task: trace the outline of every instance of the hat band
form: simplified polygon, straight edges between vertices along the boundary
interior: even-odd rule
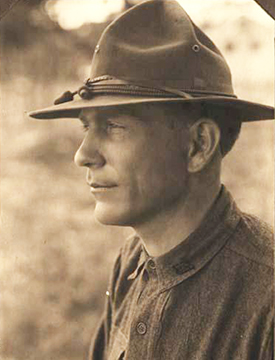
[[[74,95],[78,94],[83,100],[90,100],[96,95],[102,94],[107,95],[123,95],[147,97],[162,98],[178,98],[191,99],[196,97],[209,96],[219,96],[233,98],[238,98],[234,95],[220,92],[189,89],[177,89],[165,87],[151,87],[147,85],[139,83],[139,84],[133,82],[131,83],[118,79],[107,80],[107,81],[95,79],[93,80],[88,79],[85,83],[86,84],[74,92],[66,91],[62,96],[55,100],[55,105],[74,100]]]

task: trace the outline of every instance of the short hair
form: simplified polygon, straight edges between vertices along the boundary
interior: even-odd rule
[[[175,118],[179,121],[183,120],[183,124],[188,124],[190,125],[201,118],[208,118],[213,120],[218,126],[220,130],[220,149],[223,158],[230,151],[238,138],[240,133],[242,122],[238,120],[233,108],[231,109],[224,107],[221,105],[210,105],[206,103],[167,103],[164,104],[167,115],[172,112],[174,118]]]

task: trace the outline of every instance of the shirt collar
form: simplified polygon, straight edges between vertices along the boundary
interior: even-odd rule
[[[149,258],[149,256],[143,244],[141,242],[141,251],[139,257],[139,258],[136,269],[127,277],[128,280],[132,280],[136,278],[142,269],[145,263]]]
[[[155,262],[159,280],[159,289],[164,291],[176,285],[197,272],[204,266],[221,250],[235,230],[241,216],[241,214],[229,192],[222,186],[220,193],[214,204],[208,212],[198,228],[179,244],[168,252],[158,257],[152,258]],[[150,257],[143,246],[140,256],[137,268],[129,277],[133,279],[138,275],[144,265]]]

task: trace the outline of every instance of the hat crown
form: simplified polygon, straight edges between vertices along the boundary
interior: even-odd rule
[[[225,121],[251,121],[261,119],[270,119],[274,117],[274,108],[272,107],[238,99],[234,94],[233,90],[230,70],[221,53],[211,40],[196,26],[178,3],[174,0],[152,0],[141,3],[127,11],[109,25],[103,33],[95,50],[92,62],[90,77],[78,91],[71,92],[67,91],[55,101],[55,106],[40,110],[34,111],[28,114],[34,118],[45,119],[64,117],[78,117],[83,108],[101,108],[134,104],[155,103],[191,103],[205,106],[221,110]]]
[[[161,87],[165,86],[182,90],[200,90],[219,93],[234,94],[232,86],[231,75],[229,68],[221,53],[211,40],[194,24],[180,5],[175,0],[150,0],[142,3],[132,8],[111,23],[102,34],[94,54],[90,77],[92,79],[109,74],[114,77],[130,81],[150,83],[152,86]]]

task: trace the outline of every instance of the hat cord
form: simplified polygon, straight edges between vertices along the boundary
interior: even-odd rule
[[[99,84],[99,82],[91,81],[89,78],[85,83],[85,85],[81,87],[76,91],[73,92],[69,91],[64,92],[59,98],[54,101],[55,106],[56,105],[74,100],[74,95],[78,94],[82,99],[87,100],[91,99],[94,95],[101,94],[127,95],[140,96],[146,96],[164,98],[171,98],[171,94],[175,98],[179,98],[190,99],[204,95],[207,96],[223,96],[233,98],[237,98],[235,95],[217,92],[213,92],[207,91],[190,89],[186,90],[180,90],[172,88],[166,87],[151,87],[146,84],[129,83],[111,84]]]

